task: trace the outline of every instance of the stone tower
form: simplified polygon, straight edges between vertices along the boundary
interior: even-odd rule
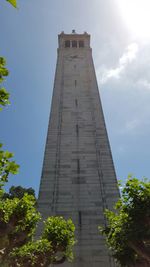
[[[98,225],[106,223],[103,213],[106,207],[111,208],[119,195],[114,167],[110,148],[97,84],[90,45],[90,35],[85,32],[84,34],[77,34],[73,29],[72,34],[65,34],[62,32],[58,37],[59,44],[55,78],[51,110],[48,129],[40,188],[38,205],[40,211],[45,219],[50,215],[61,215],[67,218],[71,217],[76,227],[76,238],[78,241],[75,250],[75,259],[73,263],[65,263],[60,266],[67,267],[114,267],[115,265],[106,248],[104,240],[98,233]]]

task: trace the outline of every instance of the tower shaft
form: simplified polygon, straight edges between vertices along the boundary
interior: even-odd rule
[[[62,267],[113,267],[115,266],[105,246],[105,242],[98,232],[98,225],[106,223],[103,212],[105,208],[112,208],[119,195],[114,167],[109,143],[103,114],[95,72],[90,45],[90,37],[87,33],[81,34],[67,34],[61,33],[59,36],[59,44],[57,62],[53,93],[51,110],[46,143],[38,204],[39,210],[45,218],[51,215],[59,215],[72,219],[76,227],[76,234],[77,244],[75,247],[75,259],[73,263],[64,263]]]

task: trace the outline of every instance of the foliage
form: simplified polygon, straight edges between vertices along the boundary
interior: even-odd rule
[[[65,260],[66,257],[67,258],[70,260],[72,260],[73,259],[72,248],[75,243],[74,236],[75,227],[71,219],[65,220],[64,221],[63,217],[50,217],[46,220],[45,225],[45,227],[42,236],[42,238],[46,239],[51,243],[54,250],[54,251],[58,251],[62,253]]]
[[[53,252],[51,244],[48,240],[44,239],[40,240],[38,240],[34,242],[29,242],[20,248],[17,248],[12,251],[10,255],[10,261],[12,262],[12,266],[14,267],[18,266],[22,266],[26,267],[31,266],[49,266],[49,265],[52,261],[53,256]]]
[[[7,260],[8,256],[11,251],[14,247],[22,246],[25,243],[32,237],[35,232],[35,228],[36,224],[40,218],[40,214],[36,211],[35,206],[35,199],[32,195],[25,194],[22,199],[18,199],[18,198],[2,200],[0,202],[0,241],[1,239],[0,246],[0,259],[2,262]]]
[[[4,184],[8,181],[8,178],[9,174],[16,174],[18,173],[19,165],[14,162],[16,161],[12,160],[12,159],[14,155],[13,154],[13,153],[6,151],[2,150],[2,144],[0,144],[0,197],[2,196],[3,192],[3,188]]]
[[[13,262],[13,267],[21,266],[24,267],[32,266],[35,267],[47,267],[50,263],[55,264],[61,264],[67,259],[72,260],[72,247],[74,244],[74,225],[70,219],[66,221],[61,217],[49,217],[46,221],[42,236],[40,240],[29,242],[20,248],[14,249],[10,255],[11,262]]]
[[[8,198],[10,199],[17,198],[21,199],[24,195],[26,193],[30,195],[33,195],[35,198],[35,192],[33,188],[24,188],[21,186],[11,186],[10,190],[9,188],[9,193],[4,193],[2,197],[4,199]]]
[[[8,105],[9,103],[9,94],[4,87],[0,87],[0,110],[2,110],[2,107]],[[2,57],[0,57],[0,84],[5,80],[4,77],[8,76],[9,73],[5,66],[6,64],[6,60]]]
[[[4,77],[8,76],[9,73],[5,66],[6,64],[6,60],[2,57],[0,57],[0,82],[1,84],[4,80]]]
[[[106,238],[107,243],[112,252],[113,256],[121,266],[125,267],[138,266],[144,267],[145,266],[150,266],[150,183],[146,180],[141,181],[136,178],[129,177],[124,188],[122,191],[122,195],[121,199],[117,202],[115,208],[115,212],[108,210],[107,209],[105,213],[109,224],[105,227],[100,227],[100,231]]]
[[[20,199],[18,198],[2,200],[0,202],[0,257],[0,262],[3,263],[8,262],[9,258],[9,254],[12,250],[13,248],[22,246],[24,244],[31,239],[34,233],[35,233],[35,229],[36,225],[40,218],[40,215],[37,211],[35,207],[35,198],[30,195],[26,194]]]
[[[72,260],[72,247],[74,244],[74,226],[71,220],[66,221],[61,217],[51,217],[46,220],[45,225],[41,239],[35,241],[32,237],[35,230],[35,226],[40,217],[39,213],[32,209],[30,205],[30,201],[29,197],[32,198],[32,196],[25,195],[22,200],[19,200],[20,203],[16,200],[16,206],[12,204],[14,204],[14,200],[7,199],[7,204],[5,204],[9,210],[7,214],[0,221],[0,227],[2,226],[0,234],[0,238],[1,242],[0,247],[0,263],[7,264],[11,267],[31,267],[29,266],[38,267],[48,267],[50,263],[57,264],[63,263],[66,260]],[[26,214],[22,214],[21,212],[24,208],[19,204],[23,204],[30,209],[24,209],[29,212]],[[15,208],[16,211],[18,207],[19,210],[15,216],[16,220],[14,223],[14,218],[12,215]],[[23,222],[23,217],[29,219]],[[5,206],[2,210],[6,211]],[[11,208],[14,210],[11,212]],[[16,216],[18,214],[18,219]],[[3,221],[5,226],[3,226]],[[2,209],[1,207],[0,213]]]
[[[16,8],[17,6],[17,1],[15,0],[5,0],[8,2],[13,6]]]
[[[25,192],[23,196],[18,198],[12,194],[9,199],[2,196],[0,200],[0,266],[13,267],[48,267],[50,263],[57,264],[63,263],[66,260],[72,260],[72,248],[75,242],[74,239],[74,233],[75,229],[74,225],[70,219],[66,220],[61,217],[50,217],[45,221],[45,225],[41,236],[39,240],[34,241],[34,236],[36,229],[37,224],[40,218],[40,215],[36,208],[36,200],[33,194],[29,194]],[[16,194],[14,186],[12,192]],[[29,193],[33,192],[30,187]]]

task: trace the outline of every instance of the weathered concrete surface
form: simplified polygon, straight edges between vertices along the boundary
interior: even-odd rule
[[[105,125],[99,93],[95,73],[92,57],[92,51],[90,47],[90,36],[86,33],[81,35],[75,34],[68,35],[63,33],[59,35],[59,45],[52,104],[47,137],[40,188],[38,205],[44,219],[50,215],[62,215],[67,218],[72,218],[76,226],[76,238],[78,242],[75,248],[75,261],[72,263],[64,263],[62,267],[111,267],[115,266],[105,246],[104,240],[98,233],[98,225],[105,223],[103,212],[106,207],[111,208],[119,196],[114,167]],[[76,40],[78,45],[80,40],[84,40],[84,47],[77,48],[65,47],[65,40]]]

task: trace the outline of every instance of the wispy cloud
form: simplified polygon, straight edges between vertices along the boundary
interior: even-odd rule
[[[118,128],[117,134],[122,135],[128,135],[132,136],[131,135],[136,133],[137,135],[137,130],[139,134],[139,130],[141,133],[141,127],[143,123],[142,119],[140,118],[141,119],[134,118],[132,119],[128,118],[128,120],[123,122],[121,127],[120,128],[119,130]],[[122,147],[120,147],[119,152],[122,152]]]
[[[108,69],[104,69],[100,71],[98,71],[98,77],[100,74],[100,83],[103,84],[107,82],[110,78],[114,78],[119,79],[121,74],[122,74],[130,63],[136,58],[138,51],[138,47],[137,43],[132,43],[126,48],[124,53],[123,54],[120,58],[118,62],[118,66],[115,68]]]
[[[126,123],[126,131],[129,132],[134,132],[141,124],[140,120],[138,119],[134,119],[129,121]]]
[[[144,79],[139,79],[137,83],[138,87],[139,87],[143,90],[144,89],[150,90],[150,82],[148,80]]]

